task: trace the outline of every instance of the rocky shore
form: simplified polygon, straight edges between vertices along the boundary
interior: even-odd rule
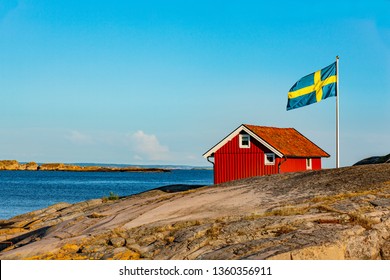
[[[390,164],[373,164],[343,168],[256,177],[208,187],[168,186],[140,194],[117,199],[97,199],[74,204],[62,203],[6,220],[0,221],[0,259],[374,259],[390,259]]]
[[[390,163],[390,154],[388,154],[384,156],[374,156],[361,160],[354,164],[354,166],[361,165],[371,164],[375,164]]]
[[[63,171],[86,172],[168,172],[171,170],[160,168],[145,168],[132,166],[122,167],[96,166],[82,166],[69,164],[59,163],[45,163],[40,165],[35,162],[31,162],[22,164],[15,160],[0,160],[0,170],[18,170],[41,171]]]

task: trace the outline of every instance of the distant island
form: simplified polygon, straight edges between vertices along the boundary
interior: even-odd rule
[[[35,162],[20,163],[16,160],[0,160],[0,170],[17,170],[40,171],[61,171],[84,172],[170,172],[170,169],[160,168],[139,167],[135,166],[126,166],[122,167],[102,166],[93,165],[89,166],[83,166],[71,164],[59,163],[47,163],[39,164]]]

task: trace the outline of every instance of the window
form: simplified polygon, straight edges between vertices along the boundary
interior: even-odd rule
[[[306,161],[306,168],[307,170],[311,170],[312,168],[312,159],[311,158],[307,158]]]
[[[250,148],[250,136],[247,134],[240,134],[239,141],[239,147],[242,148]]]
[[[265,153],[265,165],[275,165],[275,154],[271,153]]]

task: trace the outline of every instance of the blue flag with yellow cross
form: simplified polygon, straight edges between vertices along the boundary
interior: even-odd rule
[[[336,85],[337,81],[337,71],[336,62],[322,69],[308,75],[302,78],[295,83],[291,88],[288,93],[288,97],[287,110],[291,110],[319,102],[324,99],[337,95],[337,89]]]

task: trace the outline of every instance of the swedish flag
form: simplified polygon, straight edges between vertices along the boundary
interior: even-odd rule
[[[287,110],[291,110],[308,105],[319,102],[324,99],[337,95],[336,89],[337,77],[337,71],[336,62],[322,69],[308,75],[302,78],[296,82],[288,92],[288,97]]]

